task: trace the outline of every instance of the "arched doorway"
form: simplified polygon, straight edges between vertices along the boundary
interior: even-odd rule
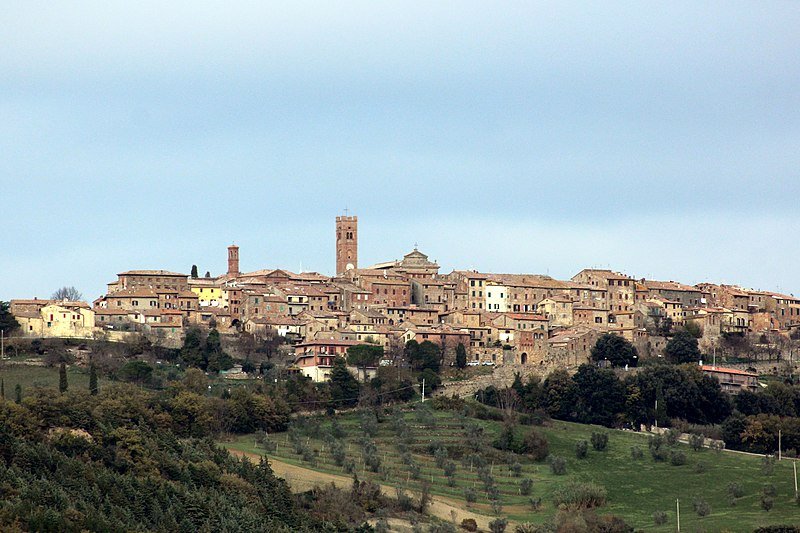
[[[527,353],[523,352],[520,357],[520,360],[521,364],[526,364],[527,362]]]

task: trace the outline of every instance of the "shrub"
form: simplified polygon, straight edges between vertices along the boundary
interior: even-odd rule
[[[525,478],[520,481],[520,493],[523,495],[530,495],[533,485],[533,481],[529,478]]]
[[[531,507],[531,508],[534,512],[538,512],[541,508],[542,501],[541,497],[537,498],[529,498],[529,503]]]
[[[562,457],[554,456],[550,456],[549,462],[550,468],[552,473],[556,475],[562,475],[566,474],[566,461]]]
[[[373,437],[377,434],[378,428],[378,423],[375,414],[371,411],[364,411],[361,415],[361,428],[365,435],[369,437]]]
[[[668,450],[665,444],[665,440],[661,435],[657,435],[650,438],[648,442],[648,446],[654,461],[660,462],[662,461],[666,461],[669,456]]]
[[[653,513],[653,520],[655,525],[659,526],[663,525],[667,523],[667,513],[663,511],[657,511]]]
[[[433,454],[436,464],[438,468],[443,468],[445,463],[448,458],[448,452],[444,447],[440,446],[441,447],[437,447]]]
[[[674,466],[681,466],[686,464],[686,456],[684,452],[677,450],[673,450],[670,454],[670,463]]]
[[[515,463],[511,464],[509,468],[511,472],[513,477],[520,477],[522,472],[522,465],[518,462],[513,462]]]
[[[776,488],[773,484],[767,484],[763,486],[762,490],[762,494],[766,496],[772,497],[776,496],[777,493]]]
[[[569,509],[590,509],[604,505],[607,499],[607,492],[605,488],[594,483],[588,482],[571,482],[554,490],[553,500],[556,507],[564,506]]]
[[[541,530],[538,527],[531,523],[527,523],[518,524],[515,528],[514,533],[537,533]]]
[[[409,473],[411,478],[415,480],[420,479],[421,469],[420,465],[413,461],[408,465],[409,469]]]
[[[594,450],[598,451],[602,451],[606,449],[608,444],[608,433],[602,432],[593,432],[591,435],[591,443]]]
[[[675,429],[669,429],[664,435],[667,444],[671,446],[677,444],[680,436],[680,432]]]
[[[533,427],[525,437],[523,443],[522,448],[524,452],[531,456],[534,461],[540,461],[546,458],[549,454],[549,444],[545,435]]]
[[[700,474],[705,473],[707,470],[707,466],[705,462],[700,461],[696,463],[694,468],[694,472]]]
[[[702,449],[704,445],[704,438],[702,435],[692,434],[689,437],[689,443],[691,447],[694,451],[698,451]]]
[[[507,527],[508,520],[504,518],[497,518],[489,523],[489,528],[492,533],[504,533]]]
[[[642,449],[637,446],[633,446],[632,448],[631,446],[631,455],[632,459],[637,460],[641,460],[643,457],[643,453]]]
[[[457,467],[456,463],[452,461],[448,461],[443,464],[443,469],[445,476],[449,477],[453,477],[455,474]]]
[[[464,518],[461,523],[461,529],[470,532],[474,532],[478,531],[477,523],[475,519],[469,518]]]
[[[740,483],[734,482],[728,484],[727,490],[730,496],[734,498],[741,498],[744,494],[744,490]]]
[[[711,511],[710,505],[706,501],[701,498],[698,498],[693,501],[693,507],[698,516],[703,517],[707,516]]]
[[[473,488],[469,487],[465,489],[464,494],[464,498],[468,505],[469,504],[475,503],[477,499],[477,494],[476,492]]]
[[[589,446],[587,441],[583,440],[576,443],[575,451],[577,459],[583,459],[587,457],[588,453],[588,448]]]
[[[775,456],[765,455],[762,460],[762,465],[761,469],[763,474],[768,476],[772,474],[774,469],[775,461]]]
[[[772,497],[766,495],[762,495],[761,497],[760,504],[762,509],[766,511],[770,511],[774,504],[774,501]]]

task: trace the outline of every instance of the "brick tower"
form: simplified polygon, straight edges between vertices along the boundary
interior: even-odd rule
[[[239,269],[239,247],[234,244],[228,247],[228,267],[227,274],[230,276],[237,276],[240,274]]]
[[[348,270],[357,268],[357,260],[358,254],[357,245],[358,241],[357,228],[357,216],[336,216],[336,275],[341,276]]]

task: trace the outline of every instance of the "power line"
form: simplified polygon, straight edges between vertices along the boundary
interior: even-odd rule
[[[333,400],[314,400],[299,402],[289,402],[293,405],[304,405],[308,404],[329,403],[344,402],[356,400],[361,398],[358,396],[351,398],[345,398]],[[377,396],[381,396],[409,389],[413,389],[417,386],[411,385],[380,393],[377,394]]]

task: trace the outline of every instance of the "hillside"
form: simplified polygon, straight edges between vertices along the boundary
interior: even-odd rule
[[[465,490],[474,489],[478,500],[470,506],[476,511],[490,516],[494,514],[479,465],[484,461],[499,493],[500,514],[516,522],[545,523],[557,512],[553,502],[554,493],[573,481],[595,482],[607,490],[607,502],[598,512],[616,514],[634,527],[657,531],[675,531],[675,499],[681,500],[681,527],[687,530],[712,530],[750,531],[762,525],[796,522],[800,510],[793,499],[792,467],[788,459],[764,469],[762,457],[704,449],[695,451],[685,444],[677,444],[663,449],[683,453],[686,464],[673,466],[670,460],[655,462],[648,448],[648,437],[642,434],[558,421],[537,428],[549,440],[549,453],[565,459],[566,475],[555,475],[546,461],[533,461],[526,455],[500,451],[489,445],[502,431],[501,422],[466,418],[456,412],[419,409],[385,417],[376,424],[373,437],[365,439],[361,414],[350,413],[337,417],[336,422],[323,418],[307,422],[302,429],[271,435],[265,444],[256,443],[264,436],[242,436],[225,444],[230,449],[267,455],[288,463],[319,471],[347,475],[348,466],[354,466],[358,476],[416,491],[422,490],[423,482],[430,482],[432,493],[462,502],[466,508]],[[583,440],[590,441],[593,431],[609,434],[608,448],[597,452],[590,446],[586,459],[578,459],[575,452],[576,442]],[[434,455],[439,443],[456,469],[450,486]],[[765,486],[774,486],[775,494],[771,511],[762,510],[761,496]],[[408,427],[408,455],[404,456],[398,426],[400,417]],[[710,507],[710,514],[701,518],[693,509],[694,501],[703,499]],[[667,523],[656,528],[652,514],[659,511],[666,512]],[[533,482],[530,496],[521,494],[521,481],[528,478]],[[742,495],[732,501],[728,488],[733,482],[739,485]],[[361,450],[374,443],[379,464]],[[515,437],[518,442],[531,427],[515,427]],[[343,443],[344,453],[333,451],[335,439]],[[642,451],[642,458],[633,458],[631,450],[635,447]],[[475,442],[475,427],[480,429],[479,443]],[[512,469],[514,463],[519,463],[519,476]],[[536,511],[530,501],[542,501]],[[338,432],[341,437],[336,439],[329,434]]]

